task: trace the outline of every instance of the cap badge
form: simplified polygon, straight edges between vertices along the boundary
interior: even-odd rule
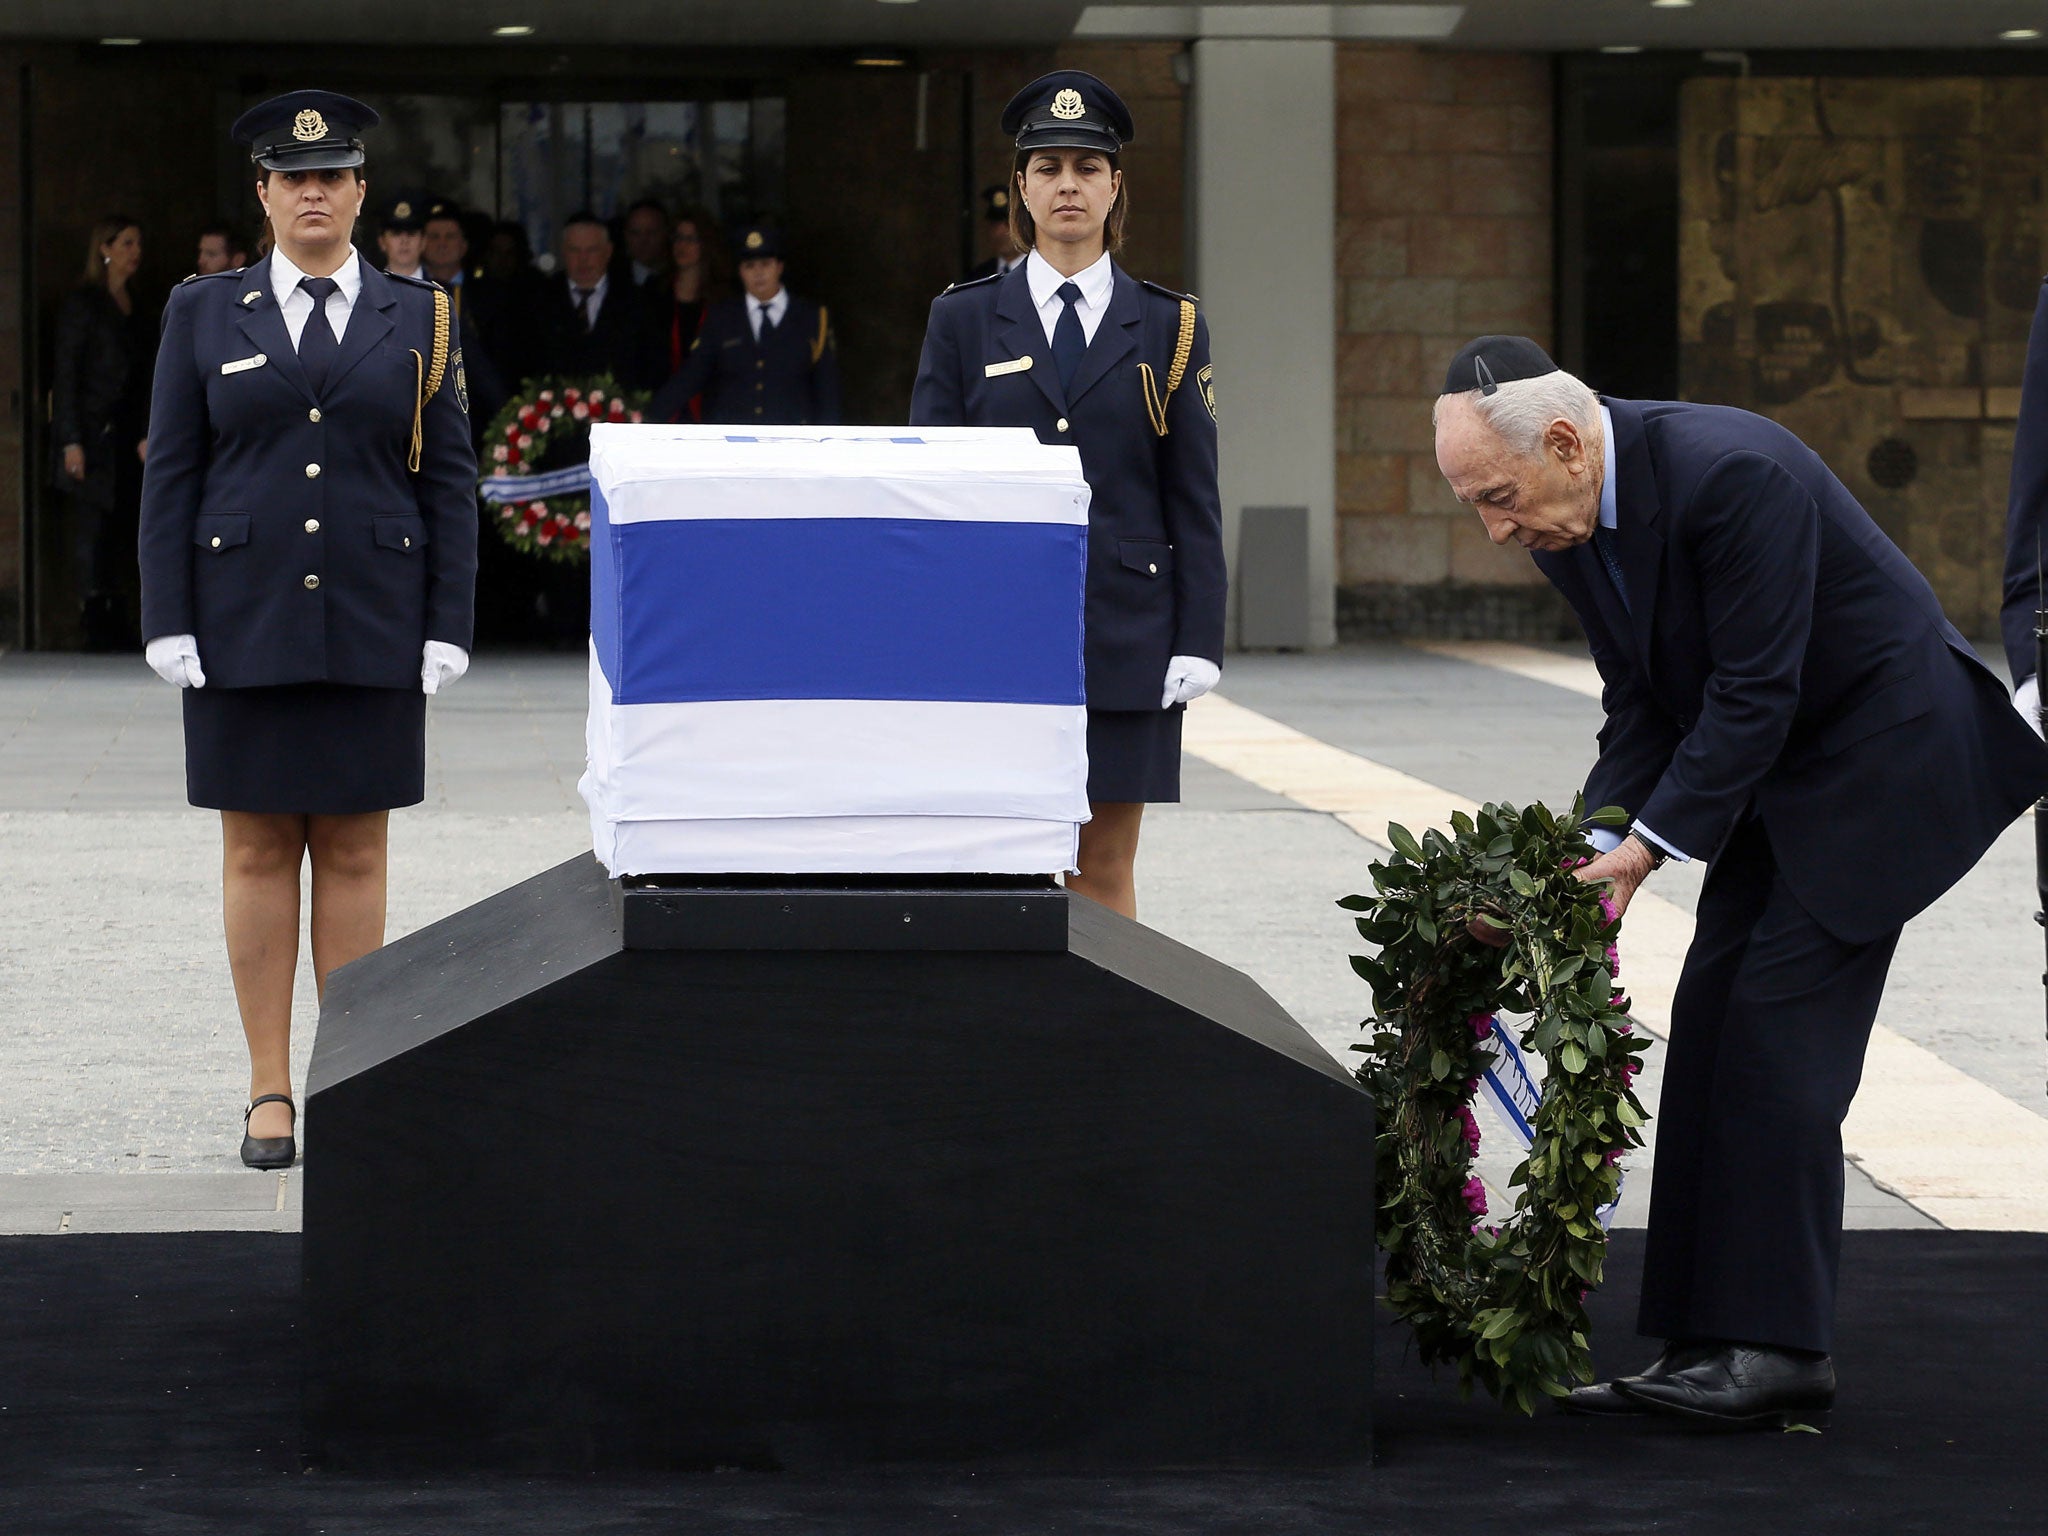
[[[320,111],[309,108],[297,113],[292,129],[293,137],[303,142],[317,141],[327,136],[327,125]]]
[[[1085,116],[1085,105],[1079,92],[1071,88],[1058,91],[1050,109],[1053,116],[1063,121],[1077,120]]]
[[[401,201],[393,206],[393,216],[398,219],[409,219],[412,214],[412,208],[409,202]]]
[[[750,250],[757,250],[764,244],[763,235],[757,230],[748,233],[745,239],[745,247]]]
[[[1009,205],[1009,196],[1006,191],[998,190],[992,198],[993,206],[999,209],[1007,209]]]

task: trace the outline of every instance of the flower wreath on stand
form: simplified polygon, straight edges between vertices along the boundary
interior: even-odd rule
[[[1586,826],[1626,826],[1626,814],[1612,807],[1588,815],[1581,799],[1564,818],[1539,805],[1486,804],[1475,818],[1456,812],[1449,835],[1388,827],[1392,858],[1369,866],[1376,894],[1341,900],[1377,953],[1351,960],[1373,991],[1372,1038],[1357,1076],[1376,1104],[1377,1242],[1386,1255],[1386,1300],[1412,1328],[1424,1363],[1455,1363],[1465,1391],[1477,1382],[1504,1404],[1532,1413],[1538,1396],[1560,1396],[1593,1379],[1584,1298],[1602,1279],[1608,1217],[1620,1191],[1622,1155],[1639,1144],[1647,1116],[1631,1087],[1649,1042],[1628,1023],[1628,1000],[1616,987],[1618,917],[1603,887],[1578,880],[1571,871],[1594,856]],[[1472,1106],[1484,1090],[1528,1154],[1509,1181],[1520,1190],[1512,1213],[1488,1225],[1485,1187],[1472,1168],[1481,1137]],[[1518,1046],[1501,1015],[1527,1015]],[[1537,1056],[1546,1066],[1540,1089],[1524,1061]]]
[[[528,380],[492,421],[484,436],[482,498],[493,510],[491,521],[505,541],[520,551],[560,563],[579,564],[588,558],[590,525],[588,470],[590,424],[597,422],[640,423],[649,397],[645,392],[621,392],[608,374],[593,378]]]

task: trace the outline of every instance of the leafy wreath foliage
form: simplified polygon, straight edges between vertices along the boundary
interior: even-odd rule
[[[1585,827],[1626,825],[1626,814],[1612,807],[1588,815],[1581,798],[1562,819],[1541,805],[1486,804],[1475,819],[1458,812],[1449,835],[1390,826],[1391,859],[1369,866],[1376,894],[1342,900],[1377,953],[1351,959],[1374,993],[1373,1034],[1357,1076],[1377,1105],[1377,1242],[1386,1255],[1387,1300],[1413,1330],[1425,1363],[1456,1363],[1464,1391],[1476,1382],[1503,1403],[1529,1413],[1539,1395],[1559,1396],[1592,1377],[1584,1297],[1602,1278],[1607,1237],[1595,1213],[1618,1194],[1620,1157],[1640,1142],[1646,1115],[1630,1086],[1649,1042],[1627,1022],[1628,1001],[1614,986],[1618,924],[1603,888],[1575,879],[1571,869],[1594,855]],[[1498,1225],[1483,1225],[1484,1188],[1471,1172],[1479,1135],[1471,1104],[1491,1057],[1484,1039],[1502,1012],[1531,1015],[1520,1039],[1548,1068],[1530,1152],[1510,1181],[1521,1190],[1512,1213]]]
[[[527,380],[490,423],[483,437],[483,465],[489,477],[527,476],[588,461],[589,426],[595,422],[641,422],[650,394],[619,390],[609,373],[592,378],[565,379],[553,376]],[[490,521],[507,543],[523,552],[558,563],[580,564],[589,557],[589,493],[585,490],[486,505]]]

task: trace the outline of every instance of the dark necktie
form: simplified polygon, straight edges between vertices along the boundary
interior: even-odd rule
[[[1064,309],[1056,324],[1052,339],[1052,355],[1064,394],[1068,393],[1087,346],[1086,338],[1076,306],[1081,296],[1078,286],[1069,280],[1057,288],[1057,294],[1064,302]]]
[[[760,345],[765,346],[775,328],[775,324],[772,313],[768,306],[762,305],[758,311],[760,324],[757,340]]]
[[[327,314],[327,300],[339,287],[334,278],[305,276],[301,278],[299,286],[313,299],[313,307],[302,328],[299,344],[299,355],[308,383],[317,396],[324,390],[334,361],[338,355],[339,345]]]
[[[589,306],[594,289],[578,287],[574,289],[576,311],[584,333],[588,334],[592,328],[592,318]]]
[[[1613,546],[1614,532],[1603,525],[1596,527],[1593,537],[1593,541],[1625,611],[1632,611],[1620,562]]]

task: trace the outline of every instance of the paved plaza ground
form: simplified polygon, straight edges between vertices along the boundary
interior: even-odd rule
[[[179,699],[135,658],[0,655],[0,885],[9,919],[0,929],[0,1233],[297,1227],[296,1177],[246,1172],[236,1158],[247,1069],[220,934],[218,818],[184,804]],[[1510,647],[1375,645],[1311,655],[1232,657],[1218,702],[1190,713],[1184,804],[1148,811],[1139,869],[1142,920],[1251,974],[1333,1053],[1346,1054],[1370,999],[1345,962],[1354,936],[1335,899],[1364,888],[1388,816],[1371,796],[1384,784],[1428,805],[1499,799],[1567,803],[1590,761],[1600,716],[1582,653]],[[1894,968],[1864,1101],[1850,1127],[1849,1218],[1853,1226],[2048,1226],[2041,937],[2035,925],[2031,820],[2013,827],[1965,882],[1909,928]],[[580,796],[586,673],[581,656],[488,653],[430,711],[427,803],[393,815],[390,936],[411,931],[591,846]],[[1662,915],[1642,917],[1644,967],[1669,971],[1701,879],[1698,865],[1669,867],[1652,881]],[[295,1079],[302,1084],[317,1014],[309,968],[299,986]],[[1642,1222],[1655,1147],[1633,1161],[1619,1221]],[[1485,1171],[1498,1186],[1512,1161],[1492,1136]],[[1644,1083],[1653,1102],[1660,1068],[1655,1051]],[[1642,975],[1638,1001],[1670,981]],[[317,1122],[302,1143],[318,1157]]]

